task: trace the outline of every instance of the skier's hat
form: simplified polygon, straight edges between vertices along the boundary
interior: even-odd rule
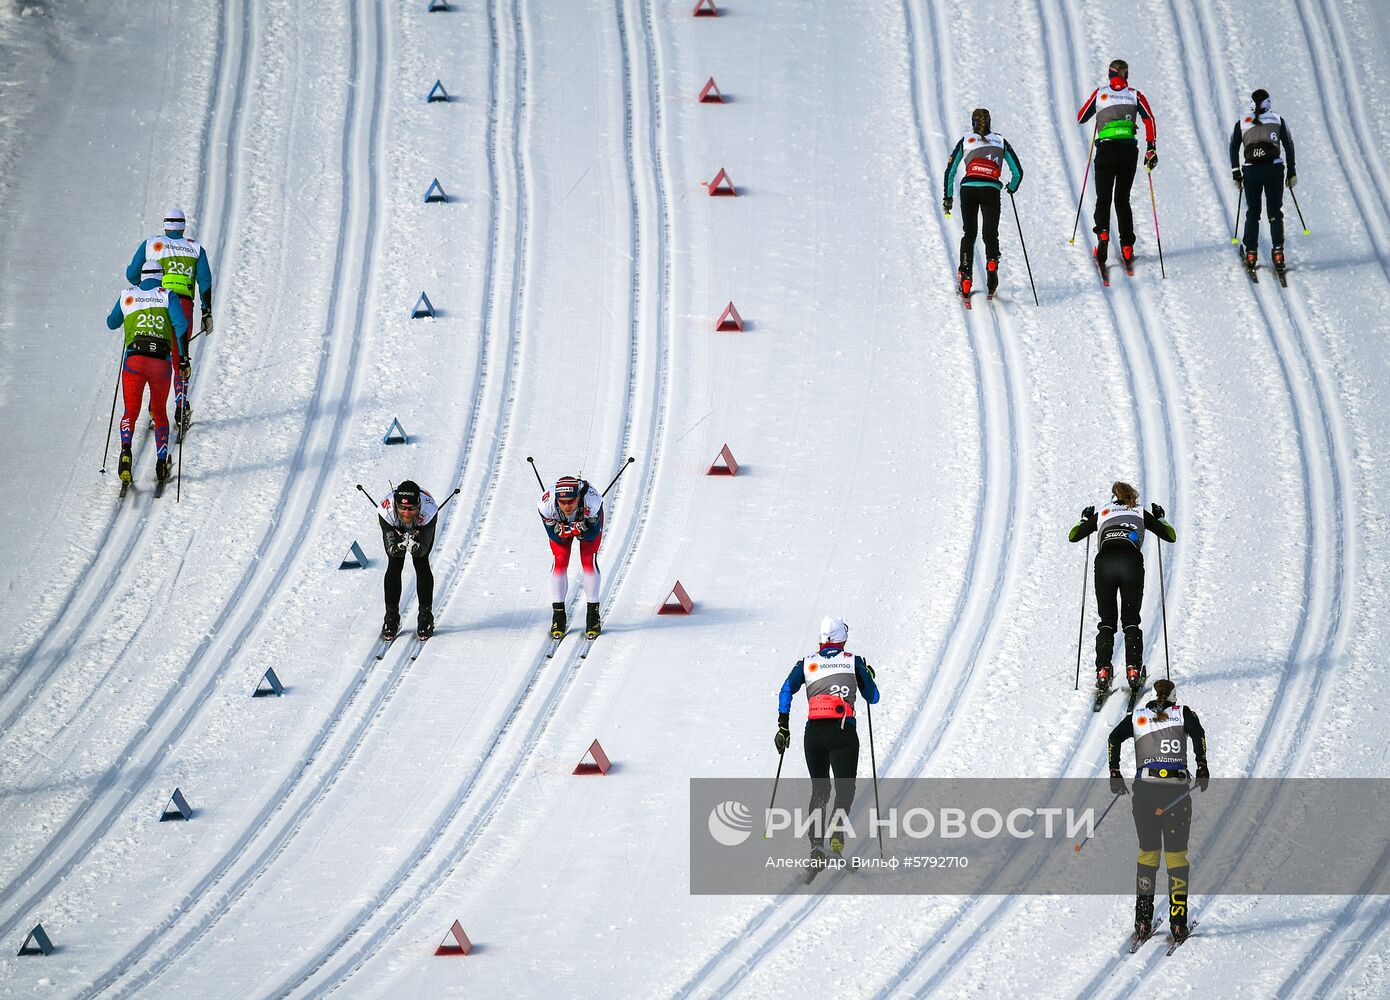
[[[167,210],[164,220],[164,230],[167,232],[183,232],[186,228],[186,213],[181,209],[176,207]]]
[[[141,281],[152,279],[162,280],[164,274],[163,267],[158,259],[148,258],[142,266],[140,276]]]
[[[421,492],[419,486],[413,481],[407,480],[400,483],[394,490],[394,505],[397,511],[419,511],[421,504]]]
[[[577,477],[571,476],[561,477],[555,484],[554,495],[556,501],[579,501],[583,489],[583,483]]]
[[[841,644],[847,642],[848,634],[848,625],[842,618],[826,614],[820,625],[820,638],[822,642]]]

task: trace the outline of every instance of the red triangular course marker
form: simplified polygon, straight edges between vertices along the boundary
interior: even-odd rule
[[[581,775],[587,775],[591,774],[606,775],[613,765],[596,738],[585,752],[585,757],[592,757],[593,763],[586,762],[582,756],[572,774]]]
[[[734,476],[738,473],[739,465],[732,454],[730,449],[726,442],[707,471],[707,475],[716,476]]]
[[[658,614],[665,615],[689,615],[693,609],[693,602],[681,583],[677,580],[671,592],[658,610]]]
[[[702,103],[723,103],[724,98],[713,77],[710,77],[699,93],[698,101]]]
[[[693,11],[693,16],[699,17],[704,16],[718,16],[718,10],[713,0],[698,0]]]
[[[719,196],[736,197],[736,190],[732,181],[725,169],[721,167],[713,179],[707,184],[709,196]]]
[[[467,956],[472,948],[471,942],[464,931],[460,922],[456,919],[442,942],[437,948],[434,954],[438,956],[459,955]]]
[[[731,300],[725,309],[720,315],[716,323],[716,332],[742,332],[744,328],[742,318]]]

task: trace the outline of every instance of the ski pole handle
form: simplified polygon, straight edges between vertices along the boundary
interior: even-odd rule
[[[374,509],[380,506],[371,496],[360,483],[356,485],[356,489],[362,492],[363,494],[371,503]]]
[[[541,478],[533,460],[532,456],[527,456],[526,460],[531,466],[534,474],[535,474],[538,484],[544,492],[546,488],[544,483]]]
[[[627,460],[602,493],[601,496],[606,497],[607,494],[626,470],[635,460],[631,455]]]
[[[458,495],[461,490],[461,486],[455,488],[443,502],[438,506],[437,510],[440,511],[452,500],[454,496]]]

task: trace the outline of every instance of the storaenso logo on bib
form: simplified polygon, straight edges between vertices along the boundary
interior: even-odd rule
[[[751,836],[752,818],[750,810],[741,802],[731,800],[720,803],[708,815],[708,829],[714,840],[725,847],[733,847],[742,844]]]

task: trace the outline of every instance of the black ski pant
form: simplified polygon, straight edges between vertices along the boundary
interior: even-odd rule
[[[1186,924],[1190,867],[1187,852],[1192,816],[1191,795],[1175,806],[1171,803],[1185,791],[1183,784],[1169,784],[1138,780],[1133,787],[1132,808],[1139,844],[1136,878],[1136,920],[1151,921],[1160,855],[1168,870],[1170,923]],[[1163,815],[1157,815],[1158,809],[1163,809]]]
[[[1282,249],[1285,235],[1282,207],[1285,173],[1283,164],[1256,164],[1243,166],[1244,185],[1247,205],[1242,243],[1246,251],[1257,250],[1262,199],[1266,208],[1269,220],[1272,246],[1276,249]]]
[[[960,189],[960,206],[963,230],[960,248],[960,268],[963,273],[972,274],[973,255],[978,231],[979,216],[983,216],[983,233],[986,259],[998,259],[1000,254],[999,241],[999,223],[1001,211],[1001,196],[1000,189],[991,185],[963,185]]]
[[[834,814],[842,824],[847,818],[854,799],[859,749],[859,741],[854,723],[846,720],[843,728],[841,719],[813,719],[808,721],[804,734],[804,752],[812,787],[810,809],[812,817],[821,816],[821,822],[812,824],[810,836],[812,846],[820,846],[824,841],[824,833],[831,827],[832,818],[824,812],[830,797],[832,784],[829,776],[834,773]]]
[[[1144,579],[1144,566],[1142,553],[1127,542],[1120,540],[1111,542],[1101,548],[1094,561],[1095,590],[1099,619],[1096,640],[1096,667],[1109,666],[1112,660],[1117,619],[1124,627],[1126,665],[1140,667],[1143,662],[1143,635],[1140,626]]]
[[[1138,143],[1124,140],[1107,140],[1096,143],[1094,161],[1095,187],[1094,232],[1098,235],[1109,231],[1112,199],[1121,245],[1133,245],[1135,241],[1130,195],[1138,164]]]
[[[434,581],[429,561],[429,555],[435,539],[437,521],[432,521],[416,531],[413,539],[418,545],[418,550],[412,554],[410,550],[412,539],[411,534],[389,526],[382,521],[383,539],[388,558],[385,580],[385,605],[388,612],[398,611],[402,588],[402,577],[406,556],[410,553],[416,574],[418,603],[421,610],[432,610]],[[405,548],[398,554],[393,554],[404,540]]]

